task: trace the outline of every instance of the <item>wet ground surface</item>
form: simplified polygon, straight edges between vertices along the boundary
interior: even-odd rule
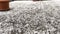
[[[27,1],[23,2],[25,1],[14,1],[16,2],[11,2],[10,5],[10,10],[8,11],[4,11],[2,12],[1,10],[0,15],[0,34],[60,34],[60,6],[57,2],[49,1],[39,1],[35,2],[31,1],[25,2]]]

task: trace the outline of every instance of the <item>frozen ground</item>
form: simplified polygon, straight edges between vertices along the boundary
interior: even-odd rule
[[[2,12],[1,10],[0,15],[0,34],[60,34],[60,5],[58,3],[60,2],[56,3],[58,2],[48,1],[39,1],[35,2],[31,1],[24,1],[26,2],[22,1],[14,1],[16,2],[11,2],[10,4],[10,8],[12,8],[8,11],[4,11]]]

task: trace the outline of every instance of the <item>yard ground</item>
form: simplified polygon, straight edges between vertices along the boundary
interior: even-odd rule
[[[14,2],[10,2],[10,10],[8,11],[0,11],[0,34],[60,34],[60,6],[59,2],[49,1],[35,1],[37,2],[29,1],[12,1]]]

